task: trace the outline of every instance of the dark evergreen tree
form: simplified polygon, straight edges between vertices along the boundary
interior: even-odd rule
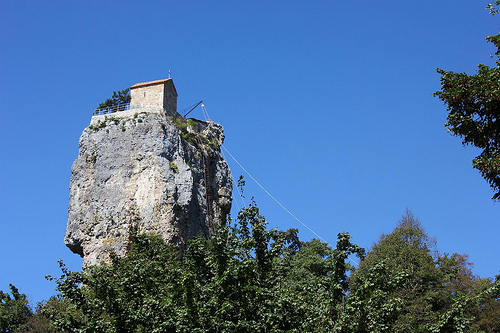
[[[387,235],[382,235],[351,277],[351,292],[362,302],[373,302],[383,306],[380,308],[375,307],[376,312],[362,311],[363,315],[359,320],[360,324],[367,323],[371,321],[384,319],[385,331],[402,332],[426,332],[426,326],[435,319],[435,314],[443,310],[445,305],[442,301],[444,292],[442,282],[442,275],[433,258],[433,252],[435,248],[435,241],[428,236],[419,222],[408,209],[393,232]],[[381,316],[380,310],[384,309],[384,304],[391,307],[387,316]],[[366,326],[363,331],[371,331]],[[381,324],[373,322],[375,326]],[[372,285],[369,289],[367,285]]]
[[[124,110],[124,105],[128,103],[130,103],[131,99],[130,90],[128,87],[127,89],[119,91],[114,91],[112,97],[108,99],[104,102],[99,104],[98,108],[96,110],[97,113],[99,109],[111,109],[115,108],[117,110],[121,110],[118,108],[122,107]]]

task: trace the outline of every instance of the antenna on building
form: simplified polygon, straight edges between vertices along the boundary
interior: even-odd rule
[[[169,69],[168,73],[168,77],[170,80],[171,76],[171,72]]]

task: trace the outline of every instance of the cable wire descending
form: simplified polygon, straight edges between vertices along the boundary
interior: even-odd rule
[[[242,200],[243,206],[246,206],[246,203],[243,196],[241,192],[237,191],[239,192],[240,199]],[[235,203],[237,207],[237,210],[240,211],[241,209],[239,205],[237,200],[234,200]],[[225,161],[226,160],[227,162],[227,159],[223,151],[221,149],[221,153]],[[232,171],[230,169],[231,179],[235,179],[233,173],[232,175]],[[233,183],[233,189],[235,185]]]
[[[282,204],[271,194],[247,171],[236,159],[228,150],[225,146],[221,146],[231,157],[254,182],[281,207],[291,216],[312,233],[316,236],[322,241],[328,244],[330,243],[327,241],[314,231],[291,212]],[[346,258],[357,265],[360,264],[355,260],[354,260],[350,258],[350,257]]]
[[[326,243],[328,243],[328,242],[315,232],[298,218],[292,213],[284,206],[273,196],[250,174],[235,158],[223,145],[222,147],[231,157],[248,175],[262,190],[266,193],[280,206],[290,215],[301,224],[321,240]]]

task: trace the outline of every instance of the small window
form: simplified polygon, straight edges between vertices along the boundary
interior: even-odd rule
[[[144,99],[146,96],[146,92],[144,92]]]

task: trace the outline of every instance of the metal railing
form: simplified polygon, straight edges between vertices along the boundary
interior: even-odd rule
[[[95,109],[93,115],[103,115],[118,112],[129,110],[130,110],[130,103],[122,103],[124,104],[120,104],[109,107],[99,108]]]

